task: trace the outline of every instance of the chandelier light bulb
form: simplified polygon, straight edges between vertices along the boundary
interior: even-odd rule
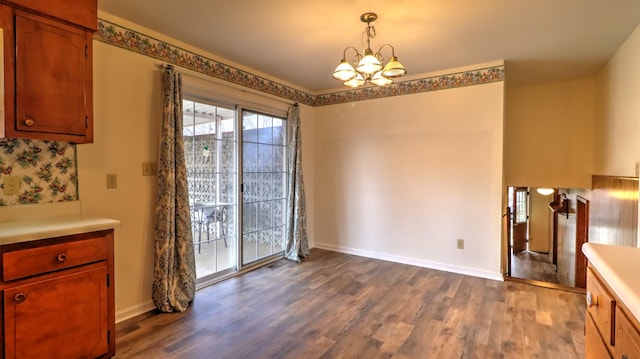
[[[384,67],[382,73],[385,77],[391,78],[398,77],[405,75],[407,71],[404,67],[398,60],[396,56],[392,56],[388,63]]]
[[[390,78],[386,77],[383,75],[383,71],[377,71],[372,77],[370,81],[372,83],[378,86],[385,86],[390,84],[394,81]]]
[[[358,64],[357,69],[358,72],[370,75],[382,69],[382,66],[380,62],[373,54],[372,49],[365,49],[365,55]]]
[[[334,78],[341,81],[347,81],[353,79],[357,74],[355,70],[351,64],[350,65],[344,57],[336,68],[333,74]]]
[[[357,73],[357,75],[353,78],[349,80],[344,82],[344,85],[350,87],[354,88],[358,87],[363,86],[366,82],[363,75],[359,73]]]

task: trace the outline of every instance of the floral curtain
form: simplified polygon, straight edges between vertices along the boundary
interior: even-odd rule
[[[163,113],[162,134],[159,157],[158,186],[155,215],[155,259],[152,295],[155,306],[163,312],[185,311],[194,298],[196,277],[193,241],[192,236],[182,129],[182,91],[181,76],[170,66],[166,66],[163,75]]]
[[[305,258],[309,255],[308,240],[306,228],[306,207],[302,167],[302,142],[300,128],[300,117],[298,105],[296,104],[290,108],[288,115],[288,135],[289,142],[288,156],[289,160],[288,173],[287,233],[285,241],[285,258],[299,262],[301,258]]]

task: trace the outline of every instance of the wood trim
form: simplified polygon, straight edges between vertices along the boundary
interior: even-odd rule
[[[588,242],[589,224],[589,200],[581,196],[577,195],[576,198],[577,203],[576,206],[576,244],[575,253],[576,257],[575,278],[575,287],[586,288],[587,266],[587,258],[582,252],[582,245]]]
[[[556,289],[576,293],[585,294],[586,290],[584,288],[580,288],[572,287],[554,283],[540,281],[534,280],[526,279],[504,276],[504,281],[509,281],[521,283],[546,288]]]
[[[590,197],[589,222],[589,240],[599,243],[614,245],[636,247],[638,230],[638,178],[634,177],[604,176],[594,176],[592,178],[592,189]]]

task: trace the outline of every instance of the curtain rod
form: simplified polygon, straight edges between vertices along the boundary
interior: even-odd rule
[[[179,73],[188,76],[208,81],[237,90],[250,93],[256,95],[264,97],[268,99],[278,101],[285,104],[298,106],[297,102],[286,100],[280,97],[249,88],[207,75],[201,73],[184,67],[180,67]],[[156,66],[163,69],[166,68],[170,68],[174,69],[178,66],[172,64],[162,63],[157,63]]]

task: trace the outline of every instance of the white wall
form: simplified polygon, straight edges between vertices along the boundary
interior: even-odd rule
[[[317,108],[315,116],[315,204],[315,243],[319,247],[493,278],[500,278],[501,207],[502,193],[503,82],[491,84],[335,105]],[[465,239],[465,250],[456,249],[457,238]]]
[[[640,159],[640,142],[638,138],[640,131],[640,107],[638,97],[640,93],[640,27],[638,27],[618,50],[597,78],[598,101],[597,106],[594,169],[594,174],[624,176],[637,176],[635,165]]]
[[[510,88],[506,92],[505,149],[505,180],[507,186],[590,188],[592,175],[595,98],[595,80],[585,79],[540,85]]]

